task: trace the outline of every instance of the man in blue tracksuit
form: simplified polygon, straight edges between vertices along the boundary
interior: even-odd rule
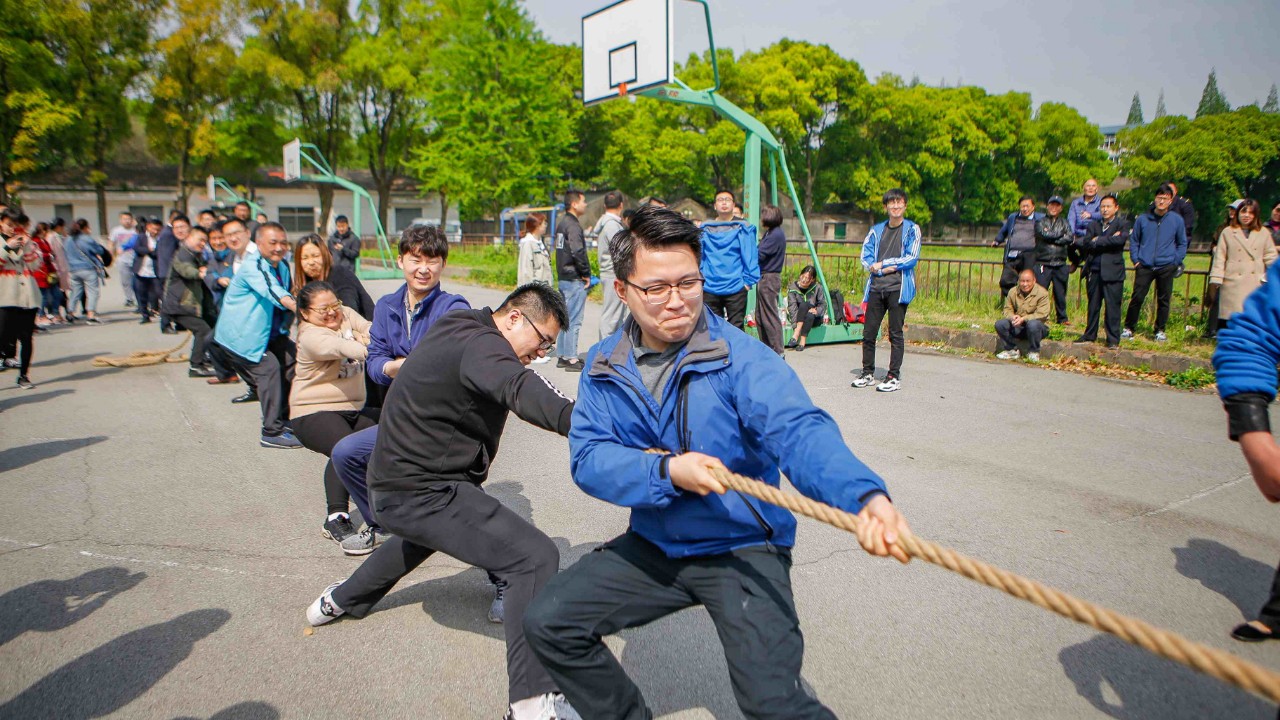
[[[1126,314],[1121,339],[1132,339],[1142,306],[1153,280],[1156,285],[1157,315],[1155,325],[1155,342],[1167,341],[1165,329],[1169,317],[1174,278],[1186,255],[1188,238],[1184,220],[1177,212],[1169,212],[1176,192],[1166,183],[1157,190],[1152,208],[1136,219],[1130,235],[1130,255],[1135,267],[1134,289]]]
[[[919,260],[921,232],[918,226],[904,217],[907,200],[904,190],[894,188],[884,194],[883,201],[888,218],[871,229],[862,245],[861,262],[869,274],[862,301],[866,303],[862,347],[862,370],[851,386],[861,388],[876,384],[875,371],[876,342],[882,321],[887,317],[891,349],[889,366],[884,380],[875,386],[878,392],[894,392],[901,388],[900,373],[905,351],[904,326],[907,309],[916,292],[914,269]]]
[[[1280,362],[1280,263],[1274,263],[1268,271],[1265,283],[1247,298],[1243,311],[1232,316],[1227,327],[1219,331],[1217,348],[1213,357],[1218,390],[1228,415],[1230,439],[1238,442],[1248,463],[1255,482],[1265,498],[1272,503],[1280,503],[1280,448],[1273,437],[1269,422],[1269,404],[1276,398],[1277,366]],[[1271,589],[1269,598],[1255,620],[1236,627],[1231,634],[1237,641],[1254,642],[1280,637],[1280,568],[1278,568]]]
[[[850,453],[833,418],[813,405],[795,373],[772,351],[703,307],[699,230],[678,214],[661,207],[639,209],[614,243],[615,286],[632,313],[622,329],[589,350],[569,433],[573,479],[589,495],[632,510],[629,530],[553,578],[525,613],[525,637],[561,691],[584,718],[651,718],[640,692],[601,640],[602,636],[645,624],[691,606],[704,605],[720,636],[741,712],[751,718],[833,718],[833,713],[803,691],[799,678],[804,647],[790,584],[791,553],[797,522],[788,511],[728,492],[710,469],[723,468],[778,486],[781,471],[803,494],[859,515],[869,524],[859,540],[871,553],[908,559],[895,542],[908,528],[888,498],[883,481]]]
[[[749,287],[757,284],[761,277],[756,227],[733,216],[736,204],[734,194],[726,189],[716,192],[714,206],[717,216],[715,221],[703,223],[701,239],[702,246],[701,271],[704,278],[704,304],[715,315],[726,318],[730,324],[739,329],[744,327]]]

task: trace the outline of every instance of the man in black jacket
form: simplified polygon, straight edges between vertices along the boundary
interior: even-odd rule
[[[398,581],[437,551],[489,571],[507,583],[505,617],[510,701],[518,719],[527,703],[546,707],[563,704],[556,687],[529,648],[522,629],[525,607],[558,570],[559,551],[545,534],[481,490],[510,412],[539,427],[567,436],[574,403],[525,365],[544,355],[568,320],[563,298],[544,284],[531,283],[515,290],[498,309],[457,310],[442,317],[409,354],[388,394],[367,479],[371,506],[379,525],[395,536],[377,548],[350,578],[330,586],[307,610],[308,622],[318,626],[344,614],[363,619]]]
[[[1075,247],[1083,255],[1083,272],[1086,282],[1088,300],[1087,323],[1082,335],[1073,342],[1080,343],[1095,342],[1098,334],[1100,312],[1105,300],[1105,328],[1108,348],[1118,347],[1120,341],[1121,325],[1121,307],[1125,277],[1124,249],[1131,231],[1131,223],[1118,214],[1118,201],[1113,193],[1102,198],[1100,203],[1101,217],[1091,220],[1084,237],[1076,241]]]
[[[170,212],[170,225],[162,229],[156,241],[155,253],[156,276],[162,285],[168,277],[170,266],[181,242],[185,241],[191,229],[191,223],[187,216],[175,210]],[[172,334],[177,332],[170,315],[161,306],[160,313],[160,323],[162,334]]]
[[[1068,324],[1068,315],[1066,309],[1068,279],[1071,271],[1069,265],[1068,249],[1073,241],[1073,232],[1062,213],[1063,201],[1061,197],[1055,195],[1047,201],[1047,215],[1038,221],[1035,228],[1036,242],[1035,249],[1037,282],[1043,287],[1052,291],[1058,324]]]
[[[354,273],[356,269],[361,247],[361,240],[351,230],[348,218],[344,215],[339,215],[335,220],[335,230],[328,239],[327,243],[332,257],[333,265],[342,267]]]
[[[571,372],[581,372],[583,366],[578,354],[578,336],[583,320],[588,289],[590,285],[591,269],[583,230],[579,219],[586,209],[585,195],[580,191],[571,189],[565,193],[564,204],[566,211],[557,224],[555,231],[555,260],[559,289],[567,305],[568,323],[560,332],[556,342],[557,366]]]

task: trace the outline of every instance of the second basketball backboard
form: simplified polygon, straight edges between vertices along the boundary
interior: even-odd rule
[[[583,103],[589,105],[648,88],[669,83],[673,76],[673,25],[672,0],[621,0],[582,18],[583,78]]]

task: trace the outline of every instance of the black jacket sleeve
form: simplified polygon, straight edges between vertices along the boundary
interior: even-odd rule
[[[1098,227],[1098,233],[1091,238],[1092,248],[1099,251],[1121,251],[1127,243],[1131,229],[1131,222],[1126,219],[1117,219],[1110,229],[1110,233],[1105,235],[1101,234],[1101,223],[1095,220],[1093,226]]]
[[[375,304],[359,279],[355,274],[341,266],[336,265],[331,268],[328,280],[335,290],[337,297],[345,306],[350,307],[367,320],[372,321]]]
[[[566,229],[566,245],[570,249],[574,266],[581,278],[590,278],[591,270],[584,234],[580,224],[576,223],[569,223]]]
[[[521,364],[507,341],[497,331],[485,333],[471,340],[463,353],[461,365],[461,382],[467,390],[500,403],[524,421],[567,437],[574,403],[540,375]]]

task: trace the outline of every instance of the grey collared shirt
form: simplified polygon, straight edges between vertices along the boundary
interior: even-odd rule
[[[664,352],[643,347],[638,325],[633,324],[631,335],[633,357],[639,373],[646,388],[654,399],[661,403],[663,391],[675,366],[677,357],[686,343],[671,344]]]

